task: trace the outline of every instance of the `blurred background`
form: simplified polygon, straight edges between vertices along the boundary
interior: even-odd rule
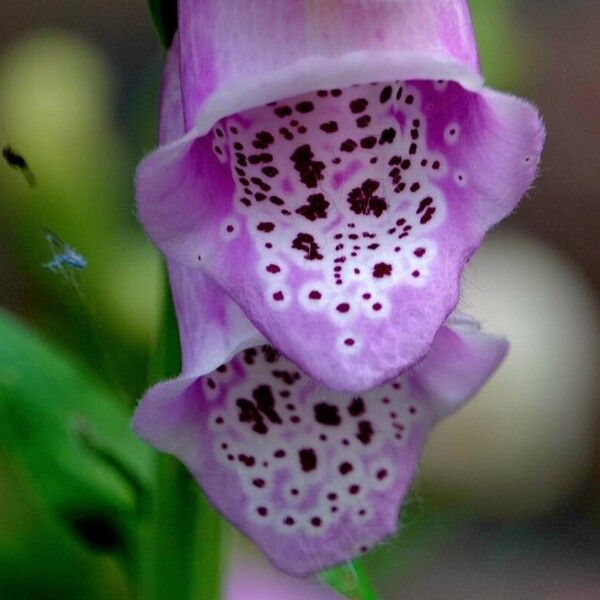
[[[139,397],[146,385],[149,352],[155,336],[161,284],[160,260],[134,218],[132,174],[138,160],[154,146],[157,94],[162,55],[144,0],[23,1],[0,3],[0,144],[10,144],[26,157],[38,184],[29,188],[21,174],[0,163],[0,307],[21,319],[54,345],[48,353],[36,337],[18,346],[23,356],[46,361],[48,375],[64,367],[61,392],[73,412],[51,416],[66,433],[60,440],[52,439],[19,404],[0,403],[0,423],[18,423],[10,432],[0,424],[0,599],[128,599],[126,577],[133,566],[124,543],[135,512],[135,459],[142,465],[145,449],[122,432],[120,478],[110,479],[103,444],[93,432],[126,428],[129,398]],[[482,320],[487,330],[508,335],[513,351],[498,375],[467,408],[434,431],[402,517],[403,529],[398,538],[367,556],[364,563],[382,599],[459,599],[600,598],[600,242],[600,177],[597,163],[600,152],[600,0],[470,0],[488,84],[530,98],[542,111],[549,134],[539,179],[516,214],[492,234],[465,274],[461,307]],[[233,536],[227,599],[333,598],[317,583],[293,581],[271,570],[247,543]],[[77,288],[41,266],[52,258],[43,228],[53,231],[87,258],[88,265]],[[45,396],[45,378],[32,383],[8,366],[0,376],[34,404]],[[92,490],[84,511],[56,481],[76,472],[81,489]],[[56,463],[44,464],[48,447],[57,448]],[[69,369],[72,359],[84,367],[84,377]],[[120,516],[115,522],[102,520],[108,510]]]

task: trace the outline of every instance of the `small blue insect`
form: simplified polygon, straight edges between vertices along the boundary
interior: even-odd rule
[[[74,272],[81,271],[87,267],[87,262],[85,258],[62,240],[58,235],[46,229],[45,236],[49,244],[52,254],[52,260],[42,265],[54,272],[60,273],[66,276],[70,280]]]

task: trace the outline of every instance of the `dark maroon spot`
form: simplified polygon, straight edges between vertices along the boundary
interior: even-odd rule
[[[350,153],[354,151],[357,147],[357,145],[356,141],[352,140],[353,139],[347,138],[340,146],[340,151]]]
[[[337,305],[336,310],[341,313],[347,313],[350,309],[350,305],[347,303],[339,303],[341,304]]]
[[[368,445],[370,442],[374,433],[372,425],[370,421],[360,421],[358,424],[358,431],[355,437],[364,445]]]
[[[413,193],[417,192],[420,188],[420,183],[416,182],[411,185],[410,190]]]
[[[342,90],[337,88],[331,90],[331,95],[334,97],[338,97],[342,95]]]
[[[355,340],[351,338],[346,338],[344,341],[344,343],[345,345],[350,347],[354,346],[355,342]]]
[[[351,495],[355,495],[359,493],[360,489],[360,486],[356,484],[352,484],[354,485],[349,486],[348,491]]]
[[[296,110],[301,113],[304,114],[308,113],[314,110],[314,104],[310,101],[302,101],[295,106]]]
[[[342,420],[337,406],[323,402],[322,402],[314,406],[314,414],[316,422],[328,426],[336,426],[340,425]]]
[[[322,98],[327,96],[328,95],[328,91],[326,90],[318,90],[316,95]]]
[[[317,300],[321,299],[322,295],[319,291],[313,290],[308,294],[309,299],[313,300]]]
[[[291,115],[292,111],[291,107],[287,106],[281,106],[274,109],[274,113],[280,118],[284,118]]]
[[[255,134],[255,139],[252,144],[254,148],[264,150],[275,141],[271,133],[267,131],[262,131]]]
[[[291,495],[296,496],[299,494],[299,490],[296,488],[292,488],[290,491]]]
[[[418,248],[413,252],[416,257],[420,258],[424,256],[426,252],[426,249],[421,247],[419,248]]]
[[[260,478],[257,478],[252,480],[253,485],[258,488],[261,488],[265,486],[265,480]]]
[[[316,469],[317,465],[317,456],[315,452],[312,448],[304,448],[299,451],[298,454],[301,467],[303,472],[310,472]]]
[[[269,233],[273,231],[275,227],[274,223],[270,222],[262,222],[257,225],[257,230],[265,233]]]
[[[392,272],[392,264],[383,263],[377,263],[373,268],[373,277],[378,278],[383,278],[387,276],[391,276]]]
[[[286,455],[286,454],[285,450],[281,449],[279,449],[275,451],[273,455],[274,457],[280,459],[285,457]]]
[[[216,387],[216,385],[213,379],[209,377],[206,381],[209,388],[211,389],[215,389]]]
[[[250,468],[254,466],[256,462],[254,457],[243,454],[239,454],[238,456],[238,460],[247,467]]]
[[[299,423],[301,420],[299,416],[293,415],[290,419],[291,422],[295,424]]]
[[[436,211],[436,207],[428,207],[423,215],[420,220],[420,224],[425,224],[431,220]]]
[[[279,132],[286,140],[290,141],[294,139],[294,136],[292,132],[286,127],[280,127]]]
[[[352,399],[352,400],[349,406],[348,405],[348,410],[349,414],[353,417],[357,417],[365,413],[365,407],[364,400],[360,397],[356,397]]]
[[[414,96],[411,94],[410,94],[406,97],[405,101],[407,105],[412,105],[414,101]]]
[[[257,508],[257,512],[260,516],[264,516],[263,517],[268,515],[268,510],[266,507],[262,506],[261,506]]]
[[[388,128],[383,130],[380,136],[379,143],[381,145],[388,143],[389,144],[393,143],[397,133],[394,128]]]
[[[298,214],[313,222],[319,219],[327,218],[327,209],[329,205],[322,193],[310,195],[307,199],[307,204],[300,207],[295,211]]]
[[[439,160],[438,162],[437,160],[432,163],[432,169],[435,170],[439,170],[440,166],[441,166]]]
[[[311,519],[311,524],[315,527],[320,527],[322,523],[322,521],[320,517],[319,517],[316,516]]]
[[[388,475],[388,471],[385,469],[381,469],[377,471],[376,476],[378,480],[384,480]]]
[[[416,407],[412,406],[409,409],[409,413],[412,415],[416,414],[417,410]]]
[[[275,399],[272,393],[271,387],[267,385],[260,385],[252,391],[253,401],[243,398],[238,399],[236,404],[239,409],[238,419],[243,423],[248,422],[253,424],[252,430],[262,435],[266,434],[268,430],[265,419],[273,424],[282,424],[282,420],[275,409]]]
[[[291,371],[283,369],[277,370],[277,369],[270,372],[275,378],[280,379],[288,386],[295,384],[300,378],[300,374],[296,371]]]
[[[333,501],[335,501],[338,497],[337,493],[333,492],[329,492],[327,496],[328,500]]]
[[[222,417],[217,417],[215,420],[216,423],[219,424],[223,424],[224,420]]]
[[[278,265],[273,264],[269,264],[266,268],[266,271],[272,274],[280,273],[281,269]]]
[[[307,128],[305,126],[301,126],[297,128],[298,133],[303,134],[307,132]]]
[[[245,349],[243,359],[245,363],[249,365],[253,365],[256,357],[257,355],[257,351],[255,348],[251,348],[246,350]]]
[[[382,309],[382,305],[379,303],[374,303],[372,307],[374,311],[378,312],[379,311]]]
[[[348,462],[344,462],[339,465],[338,471],[339,469],[340,474],[344,476],[353,471],[353,465]]]
[[[350,109],[353,114],[358,114],[364,111],[368,105],[368,101],[364,98],[360,98],[354,100],[350,102]]]
[[[261,171],[265,175],[269,177],[274,177],[279,173],[278,169],[272,166],[266,166],[268,167],[263,167]]]
[[[371,294],[370,293],[366,293],[362,295],[363,299],[368,300],[371,298]]]
[[[389,84],[382,89],[380,96],[380,103],[383,104],[390,100],[392,93],[392,88]]]
[[[333,121],[326,122],[321,124],[320,127],[321,130],[326,133],[334,133],[338,131],[338,126],[337,122],[332,120]]]
[[[257,177],[251,177],[251,182],[253,183],[260,188],[263,192],[267,192],[271,190],[271,186],[270,186],[265,182],[261,179]]]
[[[362,128],[368,127],[371,121],[371,116],[367,115],[364,115],[356,119],[356,123],[357,127]]]
[[[234,227],[232,225],[228,225],[226,228],[226,231],[230,233],[234,231]]]
[[[278,206],[280,206],[284,204],[284,200],[277,196],[273,195],[269,197],[270,202],[275,205]]]
[[[367,149],[371,149],[375,146],[377,142],[377,138],[374,136],[366,136],[360,140],[360,144],[362,148]]]
[[[311,188],[317,187],[318,182],[324,178],[322,173],[325,168],[325,164],[320,161],[313,160],[315,156],[311,149],[310,145],[306,144],[297,148],[290,157],[294,165],[294,169],[300,174],[300,180],[306,187]]]
[[[427,197],[421,201],[417,210],[417,214],[421,213],[434,202],[432,197]]]
[[[319,251],[319,247],[312,235],[305,233],[299,233],[293,241],[292,244],[292,248],[301,251],[305,253],[304,258],[307,260],[323,260],[323,255]]]
[[[355,213],[361,215],[369,215],[373,214],[378,219],[388,207],[386,202],[383,197],[376,196],[375,193],[380,186],[380,183],[372,179],[367,179],[358,187],[351,190],[347,197],[347,201],[350,205],[350,209]]]
[[[372,250],[377,250],[375,249],[379,248],[380,244],[376,243],[374,243],[367,246],[367,249]]]
[[[283,521],[286,526],[292,526],[295,524],[295,520],[290,516],[287,516]]]

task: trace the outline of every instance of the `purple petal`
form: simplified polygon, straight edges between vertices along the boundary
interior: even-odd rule
[[[262,338],[235,302],[230,299],[222,288],[201,270],[192,268],[171,259],[168,263],[169,280],[177,315],[181,344],[183,371],[189,381],[216,368],[242,349],[261,343]],[[161,91],[160,122],[159,139],[162,144],[167,143],[183,135],[183,119],[179,73],[178,36],[177,34],[167,56]]]
[[[453,79],[471,90],[481,87],[477,53],[466,0],[387,0],[383,2],[306,0],[266,0],[231,3],[220,0],[180,0],[179,8],[182,66],[182,85],[187,128],[195,126],[199,133],[205,133],[219,118],[276,100],[322,88],[345,87],[352,84],[403,79]]]
[[[406,374],[375,390],[361,394],[341,394],[322,387],[269,346],[247,349],[213,372],[193,381],[187,378],[160,384],[151,389],[136,412],[134,423],[137,433],[160,449],[175,454],[188,466],[209,498],[225,517],[254,540],[278,567],[296,576],[312,573],[360,554],[396,532],[398,511],[414,473],[420,450],[430,428],[449,406],[480,386],[504,357],[505,341],[483,334],[470,325],[452,323],[437,335],[430,355],[421,364],[417,373]],[[473,354],[478,351],[489,358],[473,361]],[[464,386],[457,384],[461,375],[470,382]]]
[[[209,135],[195,139],[183,155],[181,144],[164,147],[144,161],[138,175],[138,209],[149,233],[167,255],[207,273],[227,291],[269,341],[305,371],[335,390],[360,390],[376,386],[418,361],[427,351],[442,322],[457,304],[461,272],[488,228],[511,212],[535,176],[544,133],[535,109],[518,99],[490,91],[471,93],[451,81],[380,83],[317,91],[221,119]]]

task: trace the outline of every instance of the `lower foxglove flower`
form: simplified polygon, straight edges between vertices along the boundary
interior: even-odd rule
[[[544,133],[536,110],[524,101],[483,88],[466,2],[441,0],[339,1],[311,0],[261,1],[180,0],[180,32],[172,47],[164,78],[172,83],[170,112],[180,120],[179,131],[141,164],[137,179],[138,212],[149,234],[169,258],[205,274],[227,291],[261,333],[305,372],[333,389],[359,392],[388,380],[425,356],[438,329],[457,304],[461,272],[487,230],[512,211],[536,174]]]
[[[175,265],[170,272],[179,315],[184,308],[188,317],[180,321],[185,368],[179,378],[159,384],[149,391],[134,415],[135,432],[154,446],[179,458],[188,467],[211,502],[232,523],[256,542],[276,565],[292,575],[306,575],[344,561],[366,551],[396,531],[399,508],[415,472],[417,461],[428,432],[441,419],[454,411],[478,390],[505,357],[507,341],[481,332],[473,320],[456,314],[440,329],[426,358],[410,371],[373,390],[358,394],[336,392],[322,386],[268,345],[253,346],[236,353],[232,359],[206,374],[209,338],[203,332],[214,327],[222,331],[243,328],[244,318],[235,304],[209,282],[189,277]]]

